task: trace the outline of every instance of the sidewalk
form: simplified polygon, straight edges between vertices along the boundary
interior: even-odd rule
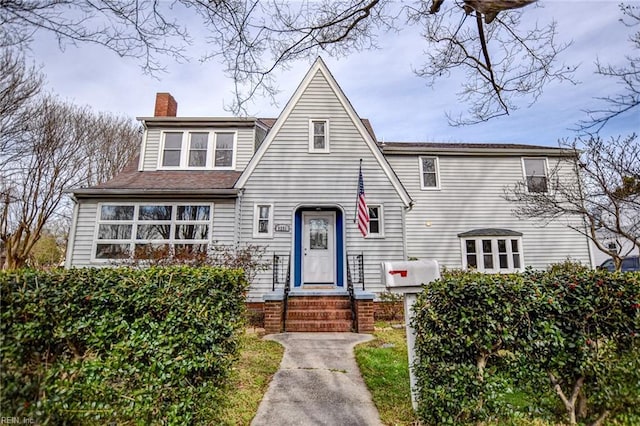
[[[358,425],[375,426],[382,425],[379,416],[357,366],[353,353],[354,345],[373,339],[371,335],[348,333],[284,333],[264,337],[281,343],[286,349],[279,370],[275,375],[252,423],[253,426],[312,425],[330,425],[343,426]]]

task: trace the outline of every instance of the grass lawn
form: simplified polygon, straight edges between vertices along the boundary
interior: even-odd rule
[[[355,350],[355,356],[363,378],[372,395],[373,401],[379,412],[382,422],[387,425],[410,425],[417,424],[417,418],[414,413],[411,405],[408,364],[406,341],[404,328],[398,329],[392,328],[387,324],[378,324],[374,333],[375,340],[358,345]]]
[[[240,353],[240,358],[233,373],[227,394],[227,398],[221,412],[220,418],[212,423],[218,425],[249,425],[256,413],[260,402],[268,387],[270,380],[278,369],[285,349],[276,342],[262,340],[262,335],[247,331],[242,339],[242,347]]]

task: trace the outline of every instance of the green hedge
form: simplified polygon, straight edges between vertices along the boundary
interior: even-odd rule
[[[426,286],[415,305],[416,349],[419,361],[414,367],[418,383],[419,415],[424,424],[455,424],[512,421],[517,418],[534,418],[568,422],[597,421],[600,417],[633,423],[640,420],[640,338],[640,274],[595,271],[564,264],[547,272],[533,271],[508,275],[456,272],[445,273],[441,279]]]
[[[29,417],[41,423],[59,424],[104,423],[111,421],[132,424],[167,423],[194,423],[211,416],[236,356],[239,331],[243,325],[247,284],[241,271],[211,268],[167,267],[152,267],[147,269],[119,268],[61,270],[48,272],[27,270],[0,273],[1,297],[0,338],[1,372],[1,415],[5,417]]]

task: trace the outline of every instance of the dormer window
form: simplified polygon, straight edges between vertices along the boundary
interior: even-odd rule
[[[229,170],[235,168],[235,158],[236,132],[230,131],[185,131],[179,132],[170,131],[162,133],[161,144],[161,157],[159,161],[159,168],[164,169],[218,169]]]
[[[315,120],[313,119],[309,121],[309,153],[329,153],[329,120]]]

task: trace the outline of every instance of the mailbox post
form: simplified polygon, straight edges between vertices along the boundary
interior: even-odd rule
[[[415,331],[411,325],[413,313],[413,306],[417,298],[417,294],[422,291],[422,285],[433,281],[440,278],[439,267],[437,261],[433,260],[420,260],[416,261],[382,262],[382,279],[386,286],[391,292],[404,294],[404,317],[406,330],[411,392],[413,410],[417,410],[417,401],[415,388],[416,382],[413,366],[416,358],[415,349]]]

